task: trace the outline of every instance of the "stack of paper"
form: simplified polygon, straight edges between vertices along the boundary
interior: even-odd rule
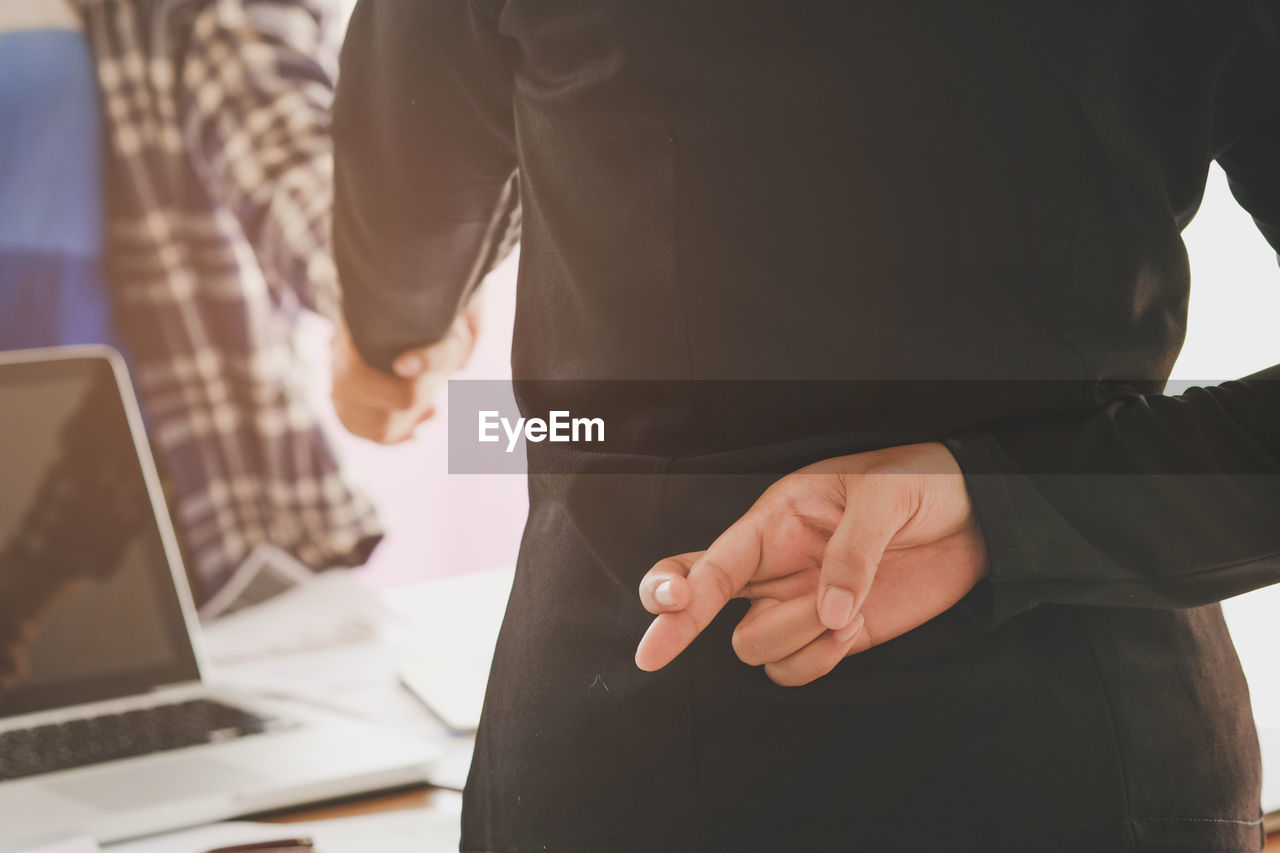
[[[415,584],[386,592],[382,601],[401,619],[402,631],[395,633],[393,643],[402,681],[452,729],[459,732],[474,731],[479,722],[488,674],[514,574],[510,567]]]

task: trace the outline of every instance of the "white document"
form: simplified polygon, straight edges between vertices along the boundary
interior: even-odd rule
[[[450,727],[457,731],[473,731],[478,725],[489,671],[515,571],[509,567],[426,582],[384,592],[383,603],[401,618],[401,630],[392,634],[401,680]]]
[[[430,764],[427,775],[431,785],[462,792],[468,777],[475,747],[474,735],[464,734],[450,740],[441,746],[441,755]]]
[[[394,681],[396,676],[453,731],[473,731],[478,724],[487,678],[514,573],[512,568],[500,568],[390,589],[378,596],[345,570],[325,572],[266,601],[232,612],[203,626],[204,647],[220,680],[250,691],[280,693],[328,705],[354,699],[366,709],[383,706],[382,701],[366,701],[373,680]]]
[[[208,657],[217,665],[231,665],[244,661],[337,647],[375,640],[388,615],[375,594],[345,570],[332,570],[315,576],[267,600],[225,615],[203,625],[203,640]]]
[[[433,794],[428,807],[325,821],[285,824],[272,824],[237,822],[216,824],[192,830],[105,847],[106,853],[200,853],[216,847],[306,837],[313,840],[319,853],[457,853],[460,837],[461,797],[457,793],[441,791]]]
[[[488,673],[514,573],[509,567],[394,588],[376,594],[346,571],[327,572],[267,600],[220,617],[204,627],[204,640],[216,683],[267,696],[276,696],[306,702],[381,725],[394,726],[440,740],[441,754],[428,775],[433,784],[460,790],[468,774],[473,743],[471,737],[449,739],[450,734],[473,731],[478,724]]]

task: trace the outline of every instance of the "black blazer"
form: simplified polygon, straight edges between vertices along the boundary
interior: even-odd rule
[[[465,803],[463,849],[624,851],[1255,850],[1260,844],[1257,750],[1245,684],[1215,601],[1280,579],[1280,371],[1172,397],[1160,393],[1183,338],[1190,273],[1180,231],[1193,218],[1214,160],[1273,246],[1280,247],[1280,4],[1273,0],[1099,0],[975,3],[719,0],[363,0],[350,25],[338,94],[336,252],[355,344],[375,365],[442,334],[518,225],[522,243],[514,375],[533,384],[521,404],[534,412],[580,379],[581,400],[609,397],[616,439],[606,450],[534,448],[531,511]],[[633,590],[657,557],[703,548],[779,474],[824,457],[921,440],[945,441],[964,468],[991,555],[991,578],[957,609],[797,690],[778,687],[734,658],[727,638],[742,609],[731,608],[674,666],[652,676],[635,671],[630,655],[647,622]]]

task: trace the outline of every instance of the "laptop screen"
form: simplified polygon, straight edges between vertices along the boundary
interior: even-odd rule
[[[115,374],[107,358],[87,355],[26,361],[0,357],[0,717],[134,694],[161,685],[197,679],[199,672],[161,532]]]

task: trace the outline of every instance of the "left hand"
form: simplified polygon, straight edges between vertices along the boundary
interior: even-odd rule
[[[748,597],[753,603],[732,637],[735,651],[747,665],[762,666],[775,683],[800,686],[826,674],[845,657],[896,637],[943,613],[962,599],[986,573],[986,551],[960,468],[944,445],[933,443],[898,447],[826,460],[783,477],[705,551],[664,558],[647,573],[639,588],[644,607],[657,616],[637,648],[636,664],[649,672],[666,666],[693,641],[732,597]]]

